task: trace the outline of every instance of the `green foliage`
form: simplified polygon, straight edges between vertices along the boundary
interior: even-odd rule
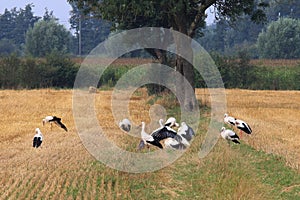
[[[12,40],[9,40],[5,38],[1,40],[0,41],[0,56],[5,56],[9,55],[13,53],[18,53],[18,50],[16,46]]]
[[[145,27],[155,27],[172,28],[172,29],[188,36],[194,38],[199,29],[203,28],[205,24],[206,11],[209,7],[214,6],[219,17],[229,18],[235,21],[239,15],[245,14],[251,16],[251,20],[258,21],[266,17],[260,8],[265,6],[262,4],[257,4],[257,0],[246,0],[242,1],[230,0],[196,1],[192,0],[186,1],[164,0],[147,1],[117,0],[90,1],[88,0],[68,0],[68,2],[75,4],[86,13],[93,13],[93,15],[100,16],[104,19],[111,21],[112,25],[116,29],[122,30]],[[193,88],[195,87],[194,82],[194,72],[192,67],[186,62],[182,62],[178,55],[174,59],[177,68],[189,82]],[[157,51],[153,57],[157,58],[161,58],[165,57],[161,51]],[[165,41],[160,39],[162,44],[166,44]],[[153,92],[157,89],[153,86]],[[164,64],[162,60],[158,61]],[[194,105],[191,101],[189,104]],[[239,6],[235,6],[238,2]],[[159,87],[158,90],[162,90]]]
[[[0,88],[10,88],[14,89],[23,88],[42,88],[46,87],[67,88],[72,88],[80,65],[74,64],[70,58],[53,53],[48,55],[45,59],[27,58],[21,59],[14,54],[0,58]],[[300,65],[291,67],[283,66],[279,67],[265,66],[255,66],[250,64],[248,57],[244,54],[240,54],[240,57],[227,57],[214,54],[212,56],[223,80],[225,88],[261,89],[276,90],[300,90]],[[98,77],[99,72],[89,68],[81,72],[84,75],[81,77],[88,77],[99,81],[97,86],[103,88],[109,89],[113,87],[118,83],[118,87],[136,86],[141,80],[146,78],[151,80],[151,76],[147,70],[134,70],[134,65],[114,65],[106,68],[101,77]],[[195,77],[196,87],[200,88],[207,87],[206,83],[201,75],[195,69]],[[167,91],[162,85],[162,90],[157,91],[158,89],[157,85],[147,84],[148,94],[151,95]],[[122,78],[122,82],[118,82]],[[208,80],[212,82],[215,80]],[[211,75],[205,75],[206,77]]]
[[[58,55],[52,54],[48,56],[45,60],[29,58],[20,59],[16,55],[12,54],[12,55],[0,59],[0,88],[11,89],[23,88],[27,88],[32,89],[32,88],[53,87],[68,88],[72,88],[74,83],[78,68],[69,58]]]
[[[70,59],[70,58],[62,56],[56,53],[51,53],[53,54],[49,54],[46,58],[46,62],[42,64],[43,72],[43,83],[45,86],[54,87],[61,87],[72,88],[74,83],[74,82],[78,69],[75,65]]]
[[[75,4],[71,4],[72,8],[70,21],[71,27],[71,28],[75,30],[76,41],[74,42],[77,48],[79,46],[78,41],[79,43],[79,36],[80,34],[81,44],[81,50],[80,54],[82,55],[86,55],[90,53],[90,51],[94,49],[97,45],[104,41],[108,36],[110,32],[110,30],[111,24],[108,22],[99,18],[98,17],[91,14],[86,14],[81,11]],[[79,51],[75,51],[74,54],[79,54]]]
[[[3,14],[0,14],[0,40],[5,39],[9,40],[11,44],[15,46],[20,50],[21,50],[25,42],[25,34],[28,29],[28,28],[33,27],[34,23],[38,21],[40,17],[34,16],[32,10],[33,5],[31,4],[27,4],[24,9],[20,9],[18,10],[15,8],[11,9],[10,11],[6,9],[5,10]]]
[[[223,19],[218,21],[215,25],[209,26],[203,30],[204,36],[198,37],[197,40],[208,52],[216,52],[221,53],[228,56],[235,56],[244,51],[248,52],[251,58],[257,58],[258,55],[255,44],[256,44],[257,38],[262,29],[265,25],[262,23],[257,24],[253,22],[249,16],[243,16],[240,17],[238,21],[232,22]]]
[[[26,45],[25,47],[28,54],[35,57],[43,57],[47,55],[52,53],[65,54],[69,52],[69,49],[71,40],[71,36],[70,32],[66,30],[64,26],[59,24],[54,18],[50,20],[42,20],[36,23],[33,28],[29,29],[26,34]]]
[[[261,66],[255,66],[250,64],[248,57],[244,54],[242,54],[238,57],[231,57],[221,56],[218,54],[212,54],[213,58],[219,70],[223,80],[225,88],[237,88],[248,89],[287,90],[299,90],[300,86],[299,78],[300,76],[300,65],[293,67],[289,67],[281,66],[283,67]],[[203,81],[202,79],[196,81]]]
[[[3,88],[17,88],[19,85],[19,78],[20,74],[19,72],[21,60],[15,55],[13,53],[13,55],[6,57],[0,60],[0,87]]]
[[[295,19],[300,19],[300,10],[299,12],[300,1],[294,0],[268,0],[259,2],[266,2],[270,5],[267,7],[261,6],[265,11],[267,20],[263,20],[264,23],[256,24],[258,23],[253,23],[252,17],[245,15],[240,16],[237,21],[228,20],[228,18],[223,19],[219,19],[216,23],[210,26],[203,30],[204,36],[198,39],[203,47],[210,52],[216,52],[224,54],[229,56],[236,55],[242,50],[248,51],[251,58],[256,58],[260,57],[259,52],[257,49],[257,40],[258,36],[271,22],[276,21],[281,17],[287,17]],[[270,57],[268,54],[269,50],[276,52],[279,49],[272,49],[272,43],[270,49],[269,49],[265,51],[267,56],[260,56],[263,57]]]
[[[270,5],[268,9],[267,10],[267,16],[270,22],[271,21],[275,21],[279,18],[277,17],[287,17],[296,19],[298,18],[299,20],[300,16],[300,11],[299,9],[300,5],[300,1],[296,0],[270,0]]]
[[[132,66],[127,65],[123,65],[121,66],[110,66],[106,68],[101,77],[98,83],[98,86],[101,87],[106,86],[110,87],[114,87],[117,82]]]
[[[266,30],[259,34],[258,41],[257,45],[262,58],[282,58],[286,59],[295,58],[300,58],[300,48],[299,50],[300,42],[300,34],[299,36],[300,28],[300,20],[293,19],[289,18],[281,18],[274,22],[270,23]]]

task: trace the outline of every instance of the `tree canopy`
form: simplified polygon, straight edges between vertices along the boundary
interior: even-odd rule
[[[46,20],[42,20],[36,23],[33,28],[29,29],[26,34],[26,44],[25,48],[27,53],[35,57],[43,57],[49,54],[54,53],[58,53],[65,54],[69,52],[69,50],[71,39],[71,35],[69,31],[62,25],[58,24],[58,22],[54,19],[48,19]]]
[[[77,41],[76,43],[79,49],[81,47],[80,52],[78,49],[78,53],[82,55],[86,55],[100,43],[105,40],[108,36],[110,32],[110,30],[111,24],[108,22],[104,20],[100,19],[96,17],[91,13],[85,13],[80,10],[75,4],[71,4],[72,8],[70,21],[71,27],[71,28],[75,30],[75,36]],[[80,41],[80,45],[78,44]]]
[[[12,10],[5,9],[4,13],[0,15],[0,41],[3,40],[1,43],[4,44],[9,44],[9,46],[1,45],[0,50],[1,52],[10,53],[12,52],[10,51],[16,52],[21,49],[25,43],[25,34],[28,29],[28,28],[33,27],[34,23],[38,21],[41,17],[34,16],[32,10],[33,5],[31,4],[27,4],[24,9],[21,9],[17,10],[16,8],[10,9]],[[15,49],[11,48],[15,47]]]
[[[206,16],[205,12],[209,7],[214,6],[217,12],[216,17],[221,18],[225,18],[233,20],[237,20],[238,16],[243,14],[250,15],[253,21],[259,21],[266,18],[262,9],[267,5],[264,3],[259,3],[255,0],[179,0],[181,1],[169,0],[139,1],[135,0],[104,0],[100,1],[92,0],[68,0],[68,1],[76,4],[87,13],[91,13],[104,19],[111,21],[114,28],[119,29],[129,29],[150,26],[155,27],[172,28],[172,29],[188,36],[194,38],[199,28],[203,27]],[[189,82],[194,89],[195,86],[195,80],[194,69],[192,65],[178,55],[176,55],[176,70],[182,74]],[[193,109],[195,104],[191,100],[191,94],[185,93],[185,88],[180,88],[182,84],[178,84],[180,93],[185,95],[184,103],[188,110]],[[193,58],[191,47],[187,54]],[[177,44],[188,47],[188,44],[178,43]],[[162,52],[155,51],[161,54]]]
[[[299,50],[300,42],[300,20],[288,18],[280,18],[280,19],[269,24],[266,30],[260,33],[258,39],[258,43],[257,41],[259,51],[262,58],[284,58],[282,59],[299,58],[300,56],[300,48]]]

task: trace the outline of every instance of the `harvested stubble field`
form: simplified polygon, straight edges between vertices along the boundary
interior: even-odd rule
[[[198,153],[209,119],[202,118],[198,133],[192,145],[183,156],[171,165],[153,173],[133,174],[113,170],[98,162],[87,152],[76,132],[72,110],[72,90],[60,90],[44,89],[42,90],[6,90],[0,91],[1,104],[0,123],[1,130],[0,139],[0,199],[192,199],[283,199],[287,197],[300,195],[299,187],[300,181],[298,176],[294,176],[293,170],[279,165],[281,158],[268,156],[262,153],[258,153],[245,145],[229,147],[224,141],[220,140],[210,154],[205,159],[199,160]],[[254,132],[252,137],[244,137],[245,142],[256,148],[282,155],[287,157],[291,165],[297,168],[299,159],[299,123],[300,93],[291,91],[283,92],[261,91],[227,90],[228,112],[233,115],[241,117],[250,123]],[[96,94],[96,103],[97,115],[109,137],[125,149],[129,146],[133,152],[139,140],[125,135],[114,123],[110,109],[111,91],[101,91]],[[143,92],[130,100],[131,117],[137,123],[143,120],[149,122],[147,95]],[[49,124],[42,126],[42,118],[48,115],[59,115],[68,128],[68,133],[55,126],[50,130]],[[31,148],[35,127],[40,127],[44,137],[44,141],[40,150]],[[264,168],[266,160],[284,171],[280,173],[271,171],[268,167]],[[202,101],[209,103],[209,97],[205,97],[207,91],[198,89],[197,94]],[[278,173],[284,180],[272,180]],[[286,174],[293,174],[285,181]]]
[[[226,90],[227,110],[230,115],[248,122],[253,130],[253,134],[249,137],[246,136],[242,138],[246,143],[259,150],[263,150],[267,153],[273,153],[284,156],[287,160],[288,165],[299,170],[300,164],[300,104],[300,91],[264,91],[262,90],[258,91],[248,90],[233,89],[229,90]],[[210,101],[208,90],[198,89],[196,94],[200,100],[208,104]]]

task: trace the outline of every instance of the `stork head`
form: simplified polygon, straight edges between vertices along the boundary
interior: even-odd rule
[[[229,116],[228,115],[226,112],[224,115],[224,118]]]
[[[38,128],[36,128],[35,131],[36,133],[40,133],[40,129]]]
[[[174,126],[179,127],[179,125],[180,124],[176,123],[176,119],[173,117],[172,117],[168,118],[169,119],[165,122],[165,126],[173,127]]]
[[[220,131],[221,132],[225,131],[226,128],[224,127],[222,127]]]

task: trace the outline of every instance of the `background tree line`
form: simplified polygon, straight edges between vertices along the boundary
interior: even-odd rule
[[[86,55],[98,44],[106,39],[109,35],[113,24],[107,21],[99,19],[98,15],[92,12],[86,12],[84,8],[79,8],[75,1],[71,1],[72,10],[70,17],[71,30],[67,30],[64,26],[59,24],[54,15],[46,9],[44,16],[34,16],[32,9],[35,5],[29,4],[23,8],[18,10],[14,8],[10,10],[6,9],[3,14],[0,14],[0,55],[7,55],[14,53],[20,56],[25,56],[42,57],[53,51],[57,51],[60,53],[72,55]],[[294,0],[265,0],[264,2],[270,6],[264,8],[267,20],[262,23],[256,23],[252,20],[250,15],[243,14],[236,16],[234,21],[215,14],[218,19],[214,24],[207,26],[201,23],[195,33],[195,37],[206,50],[210,52],[217,52],[223,55],[238,55],[239,52],[246,51],[251,58],[299,58],[299,34],[300,1]],[[123,24],[118,24],[118,29],[122,29],[123,26],[127,28],[134,28],[142,25],[153,26],[161,26],[166,27],[168,22],[162,20],[161,16],[156,15],[157,19],[146,20],[147,16],[142,17],[130,16],[127,13],[126,17],[136,17],[136,23],[124,20]],[[147,53],[143,52],[142,56],[147,57],[151,56],[158,58],[157,52],[151,50]],[[112,12],[111,17],[118,17],[118,13]],[[37,46],[37,41],[43,45]],[[278,45],[276,49],[269,48]],[[115,9],[108,6],[106,9]],[[124,16],[119,15],[123,20]]]
[[[54,87],[55,88],[72,88],[80,65],[76,63],[68,57],[64,57],[56,53],[52,53],[41,59],[32,58],[28,57],[24,58],[20,58],[14,54],[0,58],[0,89],[30,89]],[[245,54],[241,54],[237,57],[225,56],[213,53],[212,56],[219,70],[224,83],[225,88],[261,89],[262,90],[300,90],[300,64],[293,66],[288,66],[282,63],[282,66],[275,67],[271,66],[257,66],[250,64],[250,60]],[[136,65],[130,64],[124,64],[122,65],[115,65],[107,68],[98,83],[97,87],[108,88],[113,87],[122,76]],[[207,87],[201,75],[195,70],[195,83],[197,88]],[[89,74],[91,77],[93,74]]]
[[[88,11],[78,5],[78,1],[70,1],[73,8],[70,19],[72,32],[60,24],[51,11],[45,10],[44,16],[34,16],[32,10],[33,4],[27,4],[24,9],[5,10],[0,16],[0,88],[6,88],[71,87],[79,66],[71,61],[73,56],[88,54],[97,44],[105,40],[111,32],[110,27],[117,24],[99,19],[97,13]],[[224,80],[225,86],[229,88],[236,87],[254,89],[298,89],[299,78],[299,66],[292,68],[281,67],[283,68],[256,67],[249,64],[248,59],[253,58],[300,58],[299,46],[300,42],[299,31],[300,2],[293,0],[266,0],[267,8],[264,3],[260,6],[265,10],[266,16],[264,23],[253,23],[253,16],[244,14],[239,9],[229,19],[221,15],[216,15],[217,21],[214,25],[207,26],[201,22],[194,33],[195,37],[213,56]],[[134,28],[141,25],[168,26],[168,22],[163,20],[165,16],[160,13],[149,13],[154,10],[148,10],[145,14],[142,10],[138,12],[146,15],[135,15],[127,14],[125,7],[118,17],[135,18],[136,24],[129,20],[115,27],[116,32],[127,27]],[[107,84],[111,86],[128,67],[119,69],[110,69],[100,81],[99,86]],[[150,57],[159,59],[162,52],[155,51],[151,50],[128,53],[126,57]],[[205,87],[203,81],[199,75],[195,73],[195,87]],[[115,7],[106,7],[108,12]],[[224,5],[218,9],[225,9],[227,5]],[[112,17],[118,14],[114,10]],[[166,4],[171,2],[162,2]],[[223,1],[214,1],[220,3]]]
[[[215,52],[229,56],[237,55],[241,52],[246,52],[250,58],[266,58],[279,59],[300,58],[300,54],[298,49],[300,40],[298,35],[300,26],[299,24],[300,14],[300,1],[294,0],[267,0],[265,1],[269,6],[265,8],[266,20],[262,23],[256,23],[252,21],[249,16],[243,15],[239,16],[239,19],[233,23],[221,17],[216,23],[206,27],[202,32],[197,39],[205,49],[211,52]]]
[[[29,4],[18,10],[14,8],[10,10],[6,9],[3,14],[0,14],[0,56],[9,55],[13,53],[19,56],[43,57],[54,52],[56,52],[64,55],[77,56],[79,53],[79,41],[81,44],[81,55],[86,55],[101,42],[107,38],[110,32],[110,23],[90,15],[85,15],[73,4],[70,18],[71,30],[67,30],[64,26],[60,24],[57,18],[53,14],[53,12],[46,9],[43,16],[34,16],[32,9],[35,5]]]

